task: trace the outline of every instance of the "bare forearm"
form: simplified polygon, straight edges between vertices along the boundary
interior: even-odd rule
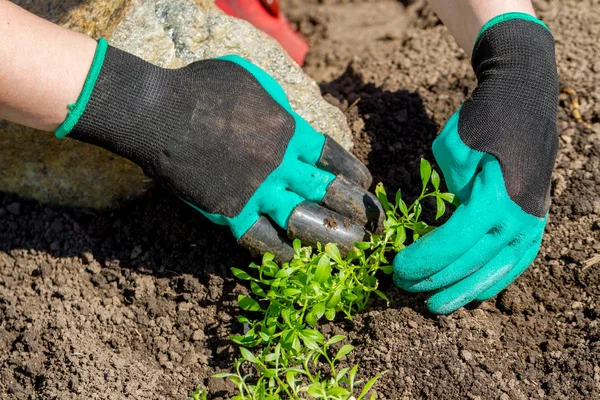
[[[96,42],[88,37],[62,28],[38,17],[5,0],[0,0],[0,118],[5,119],[35,128],[52,131],[56,129],[67,116],[68,104],[75,103],[82,88],[94,56]]]
[[[522,12],[535,16],[531,0],[433,0],[428,0],[431,6],[450,31],[458,43],[469,56],[471,56],[471,51],[478,34],[485,23],[496,16],[510,12]]]

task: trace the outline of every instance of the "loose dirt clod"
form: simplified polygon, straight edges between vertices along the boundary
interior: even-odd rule
[[[323,225],[328,228],[331,229],[337,229],[338,225],[338,224],[337,220],[333,217],[325,217],[323,220]]]

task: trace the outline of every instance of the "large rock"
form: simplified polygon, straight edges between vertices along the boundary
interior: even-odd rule
[[[19,5],[47,19],[96,38],[107,37],[112,45],[137,55],[159,66],[170,68],[177,68],[197,60],[229,54],[240,54],[269,72],[282,86],[290,99],[292,108],[321,132],[329,134],[347,148],[351,148],[351,136],[343,113],[323,100],[318,87],[287,55],[274,40],[243,21],[226,16],[209,0],[71,0],[63,1],[33,0],[13,0]],[[114,206],[124,199],[135,197],[146,191],[150,182],[137,166],[104,150],[69,139],[56,140],[51,133],[40,132],[0,120],[0,190],[16,193],[45,202],[100,208]]]

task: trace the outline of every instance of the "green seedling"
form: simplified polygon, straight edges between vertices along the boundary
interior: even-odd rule
[[[374,296],[388,301],[387,296],[378,289],[377,273],[392,274],[389,258],[404,249],[409,232],[413,241],[435,228],[420,220],[423,200],[428,197],[435,197],[437,206],[436,220],[446,211],[446,202],[456,204],[454,194],[440,192],[440,176],[426,160],[421,160],[420,173],[423,187],[420,195],[409,207],[405,203],[399,190],[393,201],[389,200],[382,184],[377,185],[375,192],[386,213],[383,235],[372,235],[370,242],[355,243],[355,247],[343,258],[335,244],[318,245],[316,249],[302,246],[298,239],[293,242],[295,254],[290,263],[276,264],[273,254],[265,253],[260,264],[252,263],[248,271],[232,267],[233,275],[249,284],[252,295],[238,297],[239,307],[248,313],[237,318],[245,328],[245,334],[232,336],[232,341],[240,346],[240,358],[235,361],[233,371],[215,375],[216,378],[227,378],[237,387],[238,393],[232,400],[293,399],[309,398],[337,400],[375,399],[376,395],[372,388],[384,371],[365,382],[356,379],[358,366],[340,368],[346,355],[354,349],[353,345],[340,343],[347,339],[340,335],[327,338],[317,329],[322,318],[331,321],[340,316],[348,319],[365,308]]]
[[[207,392],[203,390],[200,388],[196,388],[195,390],[188,395],[188,399],[191,400],[207,400]]]

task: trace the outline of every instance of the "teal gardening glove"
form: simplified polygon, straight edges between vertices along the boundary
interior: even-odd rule
[[[394,280],[399,287],[410,292],[437,291],[428,299],[427,307],[432,313],[447,314],[473,301],[482,301],[493,297],[518,277],[534,261],[540,246],[549,210],[551,175],[557,151],[556,119],[558,98],[558,84],[553,37],[542,22],[527,14],[509,13],[494,18],[483,27],[474,46],[472,64],[479,83],[472,95],[450,119],[433,144],[433,153],[442,171],[449,190],[457,195],[461,204],[445,224],[421,238],[397,255],[394,261]]]
[[[236,55],[195,62],[181,69],[171,70],[157,67],[100,40],[84,88],[65,121],[55,132],[58,137],[66,136],[102,147],[131,160],[143,168],[145,172],[214,222],[228,226],[241,244],[259,253],[270,251],[283,260],[291,258],[294,252],[285,231],[310,242],[342,241],[349,246],[369,235],[363,227],[369,220],[379,221],[381,212],[376,203],[364,188],[369,186],[371,178],[366,167],[332,140],[316,131],[291,108],[283,90],[272,77],[255,65]],[[329,230],[322,221],[327,218],[333,221]]]

